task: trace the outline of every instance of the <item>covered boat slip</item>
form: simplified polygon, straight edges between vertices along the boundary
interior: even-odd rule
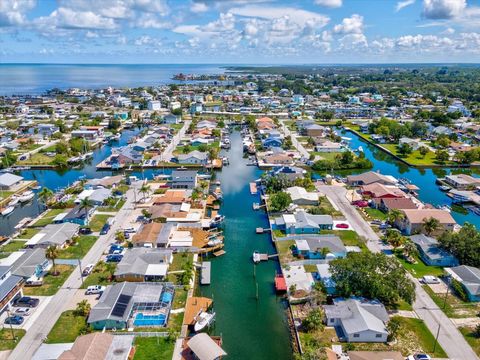
[[[209,285],[211,281],[211,262],[205,261],[206,262],[202,262],[201,269],[201,275],[200,284],[203,285]]]

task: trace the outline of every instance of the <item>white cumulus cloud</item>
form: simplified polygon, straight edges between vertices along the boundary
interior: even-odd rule
[[[326,7],[333,8],[337,8],[342,6],[343,1],[341,0],[315,0],[315,4]]]
[[[461,15],[465,9],[467,5],[466,0],[424,0],[423,5],[423,16],[428,19],[450,19],[455,18]]]
[[[334,26],[334,32],[340,34],[359,34],[363,33],[363,16],[357,14],[353,14],[352,16],[348,18],[344,18],[341,23]]]

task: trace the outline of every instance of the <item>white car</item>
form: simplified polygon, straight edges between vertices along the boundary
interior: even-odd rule
[[[30,315],[31,311],[31,309],[29,308],[24,307],[20,308],[17,308],[15,312],[15,315],[23,316],[27,316]]]
[[[425,284],[439,284],[440,282],[440,281],[437,277],[428,275],[421,277],[421,281]]]
[[[98,285],[95,285],[87,287],[87,289],[85,293],[86,295],[95,294],[99,294],[104,292],[105,290],[105,286]]]
[[[94,264],[89,264],[83,269],[82,274],[82,276],[88,276],[92,271],[94,267]]]
[[[419,354],[421,353],[413,355],[408,356],[407,360],[431,360],[431,357],[427,354]]]

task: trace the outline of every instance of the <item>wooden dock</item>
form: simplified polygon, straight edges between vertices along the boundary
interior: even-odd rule
[[[221,256],[227,253],[226,252],[225,250],[217,250],[219,251],[213,252],[213,254],[216,258],[217,257]]]

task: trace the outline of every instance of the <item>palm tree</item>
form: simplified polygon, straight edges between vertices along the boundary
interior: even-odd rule
[[[387,232],[385,236],[386,241],[393,247],[396,248],[402,245],[405,241],[405,238],[397,231],[388,229],[391,231],[387,231]]]
[[[53,264],[53,275],[57,275],[55,260],[58,258],[59,254],[57,247],[52,245],[47,248],[46,251],[45,255],[47,259],[51,260]]]
[[[91,308],[91,306],[89,302],[85,299],[78,303],[75,311],[78,315],[86,317],[90,312]]]
[[[423,219],[423,227],[427,235],[429,236],[439,228],[440,223],[438,219],[431,217],[430,218],[426,219],[428,218]]]
[[[149,195],[151,189],[149,185],[145,184],[144,183],[140,189],[139,190],[141,194],[142,192],[143,196],[142,200],[145,201],[146,195],[145,195],[146,193],[148,197],[148,193]]]
[[[54,195],[53,191],[46,187],[44,187],[39,191],[38,196],[38,198],[45,204],[47,203],[50,198]]]
[[[85,199],[82,199],[79,205],[79,209],[85,211],[87,220],[88,222],[89,211],[92,207],[93,209],[93,203],[87,198],[83,198]]]
[[[414,256],[415,256],[418,254],[418,250],[416,246],[412,241],[409,240],[404,243],[403,250],[404,254],[409,257]]]
[[[396,222],[403,219],[405,215],[404,214],[401,210],[397,209],[393,209],[389,211],[387,215],[387,221],[392,225]]]

